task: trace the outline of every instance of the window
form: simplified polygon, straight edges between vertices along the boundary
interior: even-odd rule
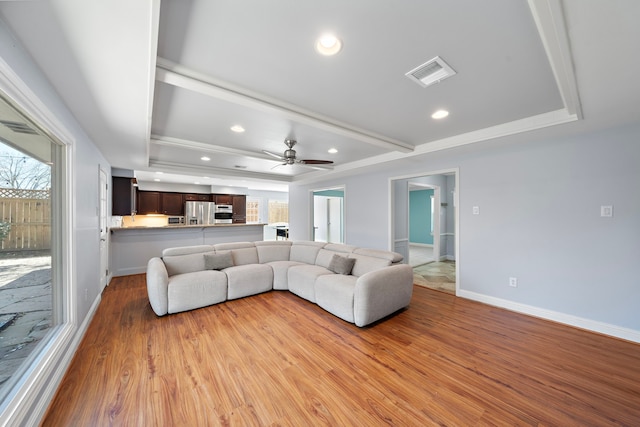
[[[69,247],[69,230],[66,219],[67,206],[66,175],[67,153],[64,146],[24,114],[0,92],[0,300],[3,310],[0,315],[0,412],[4,413],[10,407],[14,407],[29,390],[37,371],[52,362],[50,354],[63,340],[61,326],[70,322],[71,314],[67,306],[68,271],[62,268],[66,256],[62,249]]]
[[[247,198],[246,205],[246,223],[260,223],[260,203],[259,199],[255,198]]]
[[[288,202],[270,200],[268,206],[269,207],[268,212],[269,219],[268,222],[269,224],[278,223],[288,223],[289,221]]]

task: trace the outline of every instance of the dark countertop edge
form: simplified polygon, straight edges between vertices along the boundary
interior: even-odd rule
[[[252,223],[248,224],[230,224],[194,225],[177,225],[155,226],[144,226],[122,227],[111,227],[109,231],[134,230],[149,230],[172,229],[192,229],[201,228],[224,227],[235,227],[258,226],[264,226],[269,224],[263,223]]]

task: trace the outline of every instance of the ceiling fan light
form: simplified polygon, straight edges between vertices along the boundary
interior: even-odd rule
[[[246,131],[245,130],[242,126],[238,125],[233,125],[230,129],[234,132],[238,133],[242,133]]]
[[[208,158],[210,157],[205,156],[201,157],[201,160],[204,161],[209,161],[212,159]]]
[[[335,148],[331,148],[327,151],[329,152],[327,153],[334,154],[338,153],[338,150]]]

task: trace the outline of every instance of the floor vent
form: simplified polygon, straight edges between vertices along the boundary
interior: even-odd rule
[[[456,74],[456,73],[441,57],[436,57],[427,62],[406,73],[406,76],[420,85],[427,88],[430,85],[441,82],[443,80]]]

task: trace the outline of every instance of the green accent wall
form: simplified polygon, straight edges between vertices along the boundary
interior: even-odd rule
[[[434,194],[434,189],[427,190],[417,190],[409,192],[409,241],[412,243],[433,244],[433,237],[431,233],[431,226],[432,222],[431,213],[431,198]]]
[[[342,190],[324,190],[322,191],[317,191],[313,192],[313,195],[316,196],[337,197],[339,197],[343,198],[344,196],[344,191]]]

